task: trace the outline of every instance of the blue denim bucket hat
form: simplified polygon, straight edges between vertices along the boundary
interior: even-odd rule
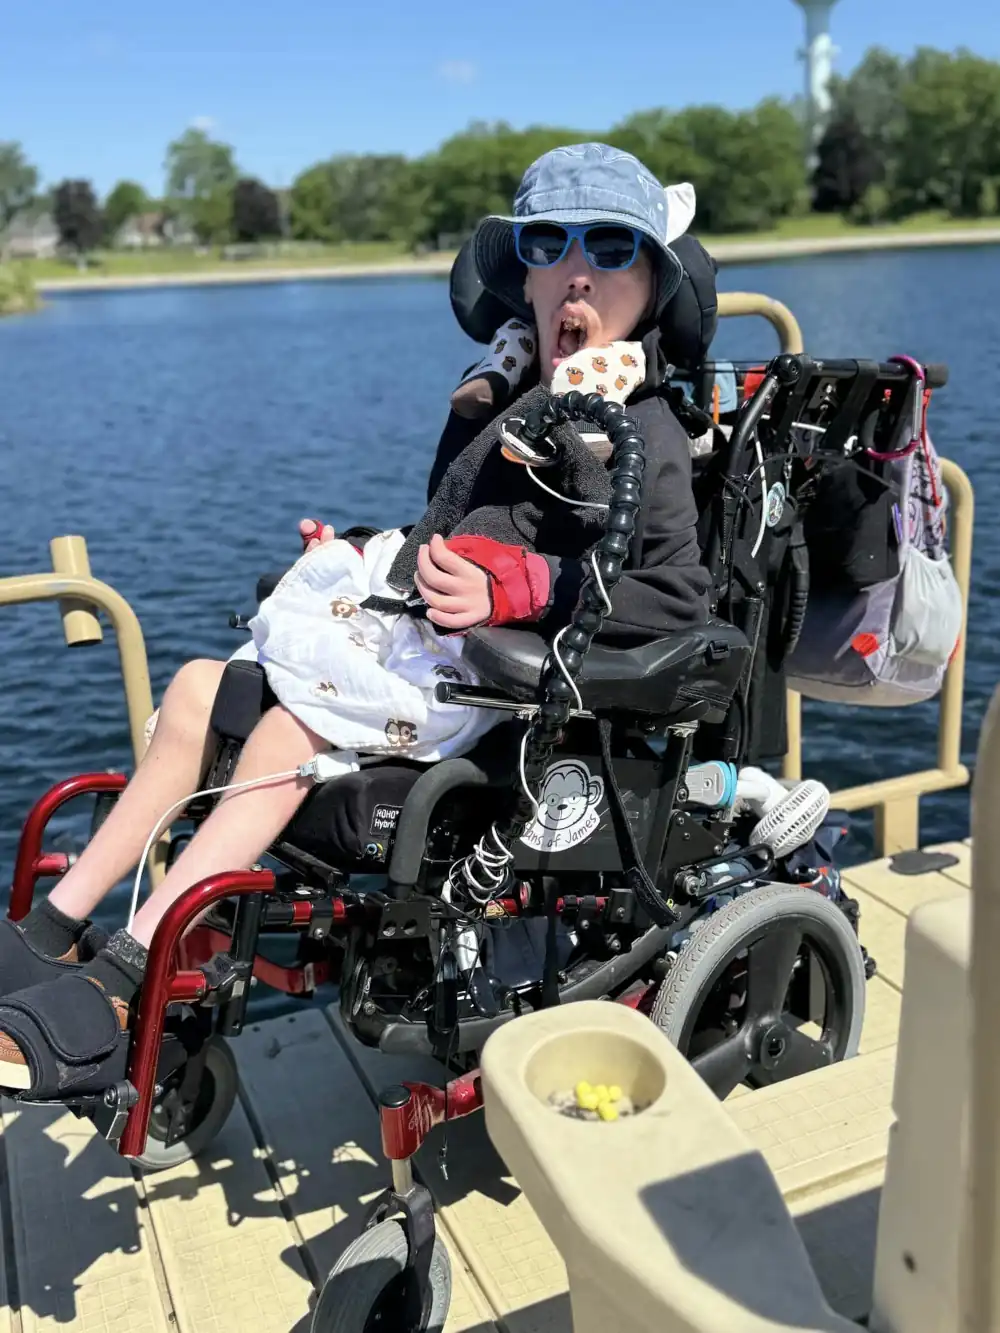
[[[686,183],[666,190],[635,156],[604,144],[593,142],[556,148],[539,157],[526,171],[515,195],[512,217],[490,216],[481,221],[474,238],[475,261],[483,286],[517,313],[530,319],[531,311],[524,298],[525,268],[516,254],[514,224],[541,221],[566,225],[618,223],[638,230],[655,262],[657,316],[675,294],[683,278],[683,267],[669,245],[687,231],[694,214],[695,189]]]

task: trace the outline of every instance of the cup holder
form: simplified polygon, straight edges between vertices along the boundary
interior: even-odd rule
[[[531,1055],[525,1070],[525,1081],[528,1089],[537,1100],[556,1111],[561,1109],[558,1103],[582,1084],[592,1087],[616,1087],[633,1115],[647,1109],[664,1094],[667,1080],[666,1069],[647,1046],[629,1037],[604,1030],[585,1028],[549,1037]]]

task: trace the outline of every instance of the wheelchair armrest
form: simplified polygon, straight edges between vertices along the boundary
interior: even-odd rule
[[[710,712],[725,711],[750,656],[750,646],[741,631],[727,622],[713,621],[706,624],[669,632],[661,638],[626,648],[596,644],[589,649],[577,682],[585,707],[667,715],[680,705],[702,701]],[[541,635],[524,629],[482,628],[468,632],[464,653],[465,661],[486,681],[525,701],[534,699],[549,644]]]
[[[279,581],[288,570],[281,570],[264,574],[258,579],[256,587],[256,597],[258,605],[273,593]]]

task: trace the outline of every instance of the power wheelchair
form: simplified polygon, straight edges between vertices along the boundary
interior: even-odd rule
[[[161,1169],[200,1152],[220,1129],[236,1097],[237,1078],[226,1040],[242,1031],[253,978],[288,994],[309,997],[323,984],[338,986],[342,1022],[356,1039],[385,1053],[434,1055],[442,1065],[442,1084],[392,1085],[380,1097],[383,1147],[393,1166],[393,1185],[372,1209],[366,1229],[404,1226],[407,1281],[393,1294],[394,1328],[427,1329],[443,1270],[428,1192],[414,1182],[409,1162],[433,1127],[479,1108],[478,1054],[494,1029],[537,1007],[597,998],[629,1004],[660,1025],[721,1097],[740,1085],[760,1087],[856,1054],[872,961],[858,942],[858,906],[821,870],[841,829],[835,815],[790,854],[752,836],[760,821],[736,803],[737,772],[782,753],[782,662],[801,629],[809,583],[796,533],[821,469],[851,462],[851,441],[863,434],[887,449],[906,427],[910,372],[903,366],[782,355],[742,378],[742,400],[730,423],[714,421],[703,395],[673,397],[689,435],[706,434],[712,447],[694,462],[702,550],[714,587],[711,623],[653,642],[613,648],[597,643],[605,599],[596,579],[588,577],[559,661],[541,635],[520,628],[470,631],[465,656],[481,683],[442,680],[438,697],[509,713],[468,755],[427,766],[382,757],[313,792],[268,855],[268,865],[214,876],[195,886],[168,911],[155,936],[133,1030],[127,1079],[71,1106],[146,1171]],[[586,419],[605,427],[614,446],[612,506],[596,564],[610,593],[627,557],[642,467],[642,442],[625,413],[600,399],[569,394],[517,425],[520,444],[543,460],[553,422]],[[47,821],[64,800],[92,790],[101,816],[126,780],[106,772],[70,779],[43,796],[24,825],[9,914],[26,915],[37,880],[62,868],[41,846]],[[271,699],[261,667],[237,661],[225,673],[211,719],[219,744],[207,786],[224,784],[248,735]],[[680,318],[689,338],[676,378],[701,372],[712,333],[713,278],[692,251]],[[453,276],[452,303],[468,332],[497,326],[480,293],[459,301]],[[298,946],[291,967],[269,957],[268,945],[284,935]],[[492,838],[506,853],[500,872],[483,852]],[[186,813],[197,825],[211,807],[197,801]],[[276,584],[272,575],[257,585],[260,601]],[[707,770],[722,786],[696,789]],[[315,1329],[333,1297],[323,1292]]]

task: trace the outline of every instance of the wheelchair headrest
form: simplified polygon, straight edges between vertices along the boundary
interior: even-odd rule
[[[717,264],[694,237],[686,234],[676,240],[671,247],[683,265],[684,275],[680,287],[660,317],[661,347],[667,361],[681,367],[698,367],[704,360],[717,328],[718,304],[716,281]],[[477,271],[471,239],[465,242],[454,261],[450,277],[450,297],[453,311],[462,330],[477,343],[488,344],[497,328],[516,313],[484,288]]]

